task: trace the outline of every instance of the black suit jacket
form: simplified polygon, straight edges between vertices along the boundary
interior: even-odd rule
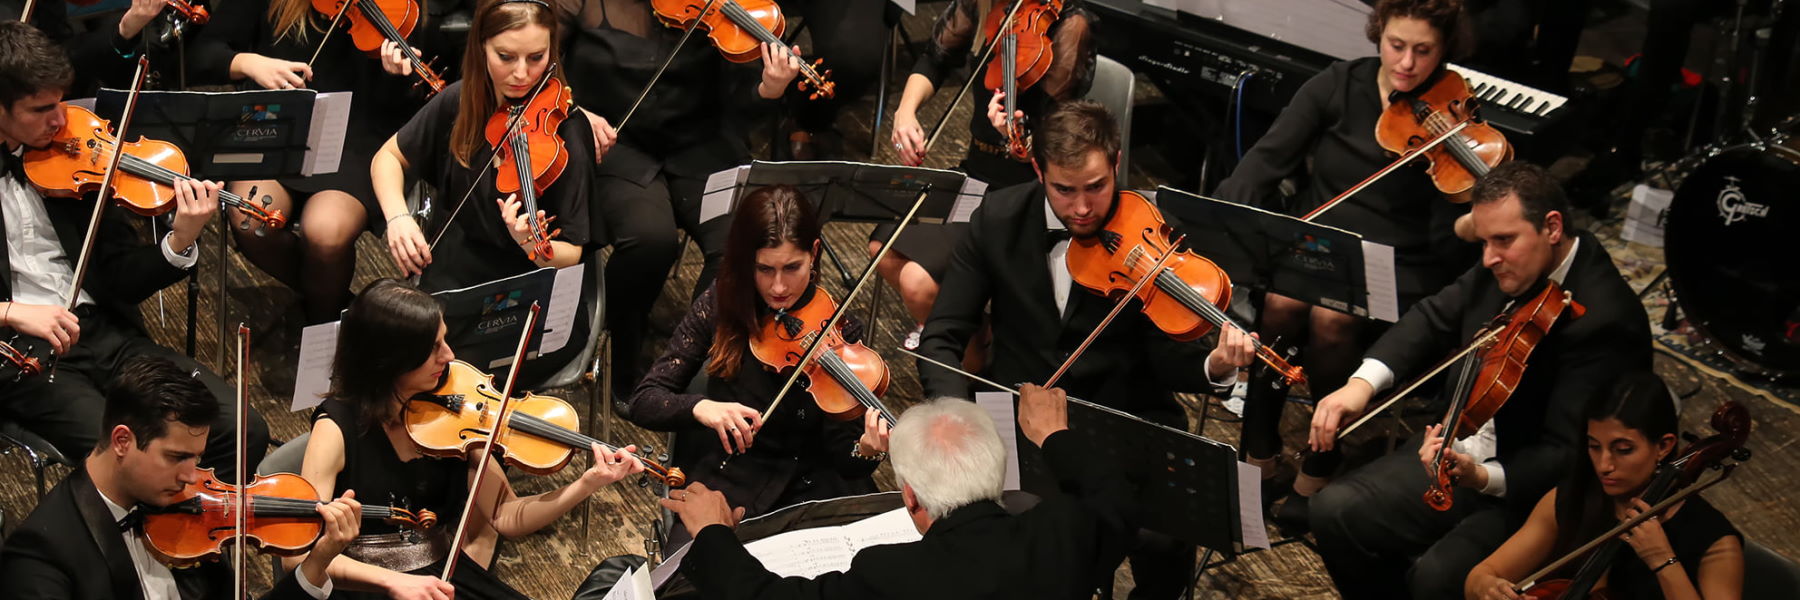
[[[920,354],[950,365],[960,364],[967,342],[981,326],[984,310],[991,308],[993,347],[984,376],[1002,384],[1043,383],[1106,315],[1114,303],[1073,283],[1065,312],[1057,313],[1047,259],[1049,247],[1044,194],[1041,184],[1034,182],[993,191],[973,214],[967,234],[959,240],[921,339]],[[1177,343],[1149,322],[1134,299],[1057,383],[1071,395],[1185,429],[1185,421],[1171,391],[1206,391],[1204,361],[1211,344],[1202,342]],[[961,376],[920,360],[918,367],[926,397],[971,397],[971,383]]]
[[[938,600],[1089,598],[1096,583],[1108,581],[1136,532],[1131,490],[1120,476],[1088,457],[1072,436],[1064,432],[1049,436],[1042,449],[1073,495],[1054,495],[1018,515],[1012,515],[995,502],[985,501],[964,506],[937,520],[918,542],[870,547],[857,553],[848,572],[830,572],[813,579],[777,577],[745,550],[731,529],[714,525],[699,532],[681,568],[705,598],[722,600],[930,598]]]
[[[1586,307],[1586,315],[1573,320],[1567,311],[1529,357],[1528,368],[1508,401],[1495,415],[1498,460],[1505,469],[1508,505],[1515,514],[1524,515],[1566,472],[1582,434],[1580,414],[1585,403],[1628,370],[1650,368],[1652,351],[1647,314],[1598,239],[1586,232],[1578,232],[1579,245],[1562,285],[1575,302]],[[1369,350],[1367,356],[1385,363],[1401,382],[1408,381],[1463,345],[1504,308],[1508,300],[1487,268],[1476,266],[1436,294],[1419,302]],[[1455,382],[1462,370],[1452,367],[1442,381]]]
[[[179,281],[188,271],[170,265],[160,252],[161,236],[168,229],[160,228],[158,239],[146,244],[142,235],[130,225],[131,214],[121,207],[107,207],[82,288],[91,295],[100,309],[109,311],[124,323],[142,324],[136,306],[162,289]],[[91,196],[79,199],[43,198],[44,205],[71,268],[77,264],[94,204]],[[0,242],[0,256],[8,270],[5,277],[0,277],[0,295],[10,302],[13,296],[10,248]],[[0,241],[5,241],[5,229],[0,225]],[[10,214],[0,218],[13,218]]]
[[[41,499],[37,507],[9,538],[0,554],[0,597],[18,600],[57,599],[61,600],[142,599],[142,587],[121,531],[85,470],[78,468]],[[209,562],[193,568],[172,570],[183,600],[227,599],[231,596],[232,573],[223,563]],[[311,600],[292,576],[283,578],[264,600]]]

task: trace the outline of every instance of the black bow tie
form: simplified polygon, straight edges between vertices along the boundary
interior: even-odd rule
[[[141,508],[133,508],[123,517],[118,520],[117,524],[121,532],[132,531],[138,531],[142,528],[145,511]]]
[[[1067,229],[1049,229],[1046,233],[1046,248],[1053,248],[1057,243],[1072,239],[1072,233]]]
[[[12,155],[9,153],[0,153],[0,165],[4,165],[6,171],[8,175],[14,178],[23,185],[29,181],[25,173],[22,157]]]

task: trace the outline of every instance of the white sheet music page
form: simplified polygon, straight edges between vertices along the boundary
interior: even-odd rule
[[[307,151],[304,157],[301,173],[307,176],[326,173],[336,173],[339,169],[346,137],[353,92],[320,93],[315,97],[311,124],[308,134]]]
[[[703,223],[717,217],[726,215],[732,209],[739,188],[747,177],[751,165],[742,165],[717,172],[709,176],[705,182],[699,221]]]
[[[578,312],[585,267],[579,263],[574,265],[557,270],[548,309],[545,319],[547,328],[543,330],[543,338],[540,344],[539,355],[546,355],[561,349],[569,342]]]
[[[303,328],[298,362],[295,377],[295,387],[291,400],[291,411],[297,411],[313,408],[322,402],[324,394],[329,391],[330,379],[337,344],[338,321],[310,326]]]
[[[659,589],[678,572],[685,555],[691,546],[691,542],[683,545],[674,552],[669,555],[651,571],[651,581],[653,589]]]
[[[987,183],[977,179],[970,177],[964,179],[963,185],[953,206],[948,221],[952,223],[961,223],[968,222],[975,210],[984,198],[988,187]]]
[[[1363,239],[1362,246],[1364,261],[1364,272],[1368,295],[1367,302],[1371,318],[1389,322],[1397,322],[1399,317],[1393,247]]]
[[[828,572],[849,570],[856,552],[871,546],[915,542],[922,538],[903,508],[844,525],[791,531],[745,544],[745,548],[773,573],[783,577],[816,577]]]
[[[602,600],[654,600],[655,596],[651,583],[650,569],[635,567],[626,571]]]
[[[1244,462],[1237,462],[1241,534],[1240,541],[1245,547],[1268,549],[1270,545],[1262,511],[1261,484],[1261,468]]]
[[[1003,490],[1020,490],[1020,468],[1018,462],[1018,450],[1017,429],[1014,425],[1014,405],[1012,395],[1004,392],[984,392],[975,393],[975,402],[983,408],[994,422],[998,433],[1008,454],[1006,474],[1004,480]]]
[[[853,552],[858,552],[873,546],[916,542],[922,539],[922,535],[904,508],[899,508],[856,522],[841,526]]]
[[[910,15],[916,15],[916,0],[892,0],[893,3]]]

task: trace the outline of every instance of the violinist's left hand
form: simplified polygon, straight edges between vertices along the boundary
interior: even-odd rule
[[[135,40],[146,26],[159,15],[168,4],[164,0],[132,0],[126,12],[121,18],[116,31],[123,40]]]
[[[658,501],[661,505],[675,513],[691,536],[697,536],[700,531],[711,525],[719,524],[734,528],[744,514],[744,508],[732,509],[722,493],[707,488],[703,483],[695,482],[683,489],[670,491],[669,497]]]
[[[757,91],[763,99],[778,99],[784,94],[788,86],[798,74],[801,64],[799,57],[800,47],[795,45],[791,51],[787,48],[762,43],[761,48],[763,61],[762,79]]]
[[[522,204],[516,193],[510,195],[506,198],[497,200],[501,216],[508,232],[514,243],[526,249],[534,240],[534,233],[530,219],[524,218],[520,215]],[[537,219],[545,228],[549,229],[548,217],[543,209],[537,212]]]
[[[1004,103],[1005,93],[1001,90],[996,89],[987,106],[986,114],[991,125],[1004,137],[1008,135]],[[1014,119],[1021,122],[1026,118],[1023,110],[1015,110]]]
[[[1629,544],[1643,562],[1650,568],[1656,568],[1662,565],[1675,555],[1660,522],[1661,516],[1652,516],[1619,536]],[[1630,518],[1650,509],[1650,505],[1640,498],[1634,498],[1630,507],[1626,509],[1625,518]]]
[[[888,451],[891,430],[886,420],[881,418],[879,412],[872,410],[866,410],[864,416],[864,432],[858,442],[863,457],[873,459]]]
[[[412,64],[398,44],[392,40],[382,41],[379,49],[381,65],[384,71],[390,74],[401,76],[410,76],[413,72]]]
[[[1445,449],[1444,456],[1449,459],[1452,465],[1450,472],[1460,485],[1476,489],[1486,488],[1488,481],[1487,470],[1475,462],[1472,456],[1450,449]],[[1436,456],[1437,449],[1448,442],[1442,435],[1443,424],[1429,426],[1425,433],[1425,438],[1419,450],[1419,457],[1428,474],[1433,471],[1433,460]]]
[[[188,178],[175,181],[173,188],[177,205],[171,233],[168,242],[170,248],[177,252],[183,251],[195,243],[199,238],[203,229],[219,210],[219,202],[218,195],[223,186],[216,182]]]
[[[629,445],[611,452],[606,451],[597,444],[591,444],[594,459],[592,465],[581,477],[582,483],[590,486],[590,492],[624,479],[644,470],[644,466],[634,455],[637,449],[635,445]]]
[[[1251,365],[1255,358],[1256,341],[1260,337],[1236,327],[1222,327],[1217,345],[1207,358],[1205,366],[1209,380],[1216,382],[1224,381],[1237,370]]]

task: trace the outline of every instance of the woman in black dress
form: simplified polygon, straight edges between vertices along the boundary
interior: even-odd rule
[[[432,297],[407,283],[384,278],[369,285],[352,303],[341,322],[330,393],[315,414],[301,473],[325,497],[335,497],[344,489],[355,489],[359,499],[369,504],[396,504],[415,511],[432,510],[445,525],[416,535],[398,532],[391,524],[364,523],[363,534],[326,570],[340,590],[379,592],[395,598],[444,598],[453,591],[456,598],[523,598],[485,571],[493,562],[498,536],[515,537],[529,534],[556,520],[598,489],[642,470],[630,447],[609,454],[594,446],[594,465],[573,482],[553,491],[526,497],[516,496],[498,462],[490,464],[481,485],[460,562],[450,583],[436,579],[448,554],[449,538],[473,483],[476,463],[460,458],[436,458],[422,455],[408,436],[404,419],[408,399],[436,389],[454,355],[445,342],[442,309]]]
[[[1651,507],[1642,497],[1657,469],[1671,459],[1677,444],[1678,419],[1672,394],[1658,376],[1645,371],[1625,375],[1603,395],[1595,397],[1586,410],[1586,453],[1578,453],[1568,480],[1539,500],[1524,525],[1465,578],[1465,597],[1478,600],[1519,599],[1512,591],[1514,583],[1544,564],[1603,533],[1621,521]],[[1624,544],[1600,584],[1609,599],[1735,599],[1741,597],[1745,565],[1741,535],[1724,515],[1696,494],[1619,536]],[[1582,561],[1575,561],[1556,577],[1570,577]]]
[[[545,3],[529,0],[485,0],[476,11],[462,67],[462,80],[452,84],[420,110],[375,154],[370,170],[382,217],[388,223],[387,236],[389,251],[404,275],[420,274],[419,287],[431,292],[477,285],[545,267],[567,267],[580,263],[589,237],[589,197],[592,192],[593,136],[589,122],[577,114],[563,120],[557,129],[567,155],[566,165],[555,181],[537,194],[538,216],[550,235],[548,255],[536,252],[536,239],[517,196],[497,192],[498,170],[489,165],[495,149],[484,136],[489,119],[511,107],[529,103],[533,89],[559,59],[555,15]],[[406,206],[405,183],[409,175],[436,187],[439,199],[430,224],[421,224]],[[581,351],[581,343],[571,343],[558,352],[536,358],[526,365],[522,381],[531,381],[566,364],[568,356]],[[586,321],[577,318],[571,340],[586,339]],[[555,94],[547,85],[542,94]]]
[[[393,44],[386,42],[381,58],[373,58],[356,47],[342,22],[327,35],[332,16],[314,11],[309,0],[231,0],[215,4],[215,15],[192,50],[194,81],[239,82],[266,89],[312,89],[322,93],[351,93],[351,102],[342,155],[336,172],[271,180],[233,182],[229,190],[248,198],[254,188],[256,201],[269,200],[268,209],[283,211],[298,235],[273,231],[257,235],[254,227],[236,231],[239,248],[252,263],[301,294],[308,323],[333,320],[347,303],[355,262],[355,240],[365,230],[383,233],[367,166],[378,147],[423,104],[426,94]],[[424,17],[413,32],[414,45],[425,58],[441,55],[437,48],[451,47],[437,30],[440,20]],[[233,212],[234,225],[241,225],[245,217]]]
[[[1262,138],[1243,157],[1237,168],[1215,191],[1224,200],[1301,215],[1388,165],[1396,157],[1378,145],[1374,128],[1392,93],[1412,92],[1440,72],[1459,43],[1460,0],[1381,0],[1371,12],[1366,31],[1379,56],[1335,63],[1305,83]],[[1470,246],[1457,241],[1451,226],[1468,209],[1448,203],[1421,169],[1399,169],[1319,217],[1316,222],[1356,232],[1368,240],[1393,247],[1401,315],[1412,302],[1437,291],[1468,266]],[[1307,371],[1311,390],[1334,390],[1342,386],[1356,368],[1368,327],[1364,318],[1268,292],[1257,329],[1262,339],[1304,349],[1298,360]],[[1275,475],[1282,444],[1278,426],[1288,390],[1269,369],[1254,369],[1242,423],[1242,447],[1246,460],[1263,468],[1265,476]],[[1305,512],[1302,499],[1321,489],[1339,461],[1336,454],[1312,454],[1293,485],[1295,495],[1285,497],[1273,512],[1278,522],[1293,523]],[[1301,181],[1299,198],[1283,199],[1277,187],[1287,177]]]
[[[814,301],[817,289],[815,266],[820,252],[818,223],[813,206],[791,186],[772,186],[759,189],[740,201],[730,227],[726,251],[716,283],[698,297],[678,325],[664,354],[655,362],[626,405],[626,418],[651,430],[676,432],[671,462],[695,481],[722,492],[749,517],[798,502],[875,492],[872,474],[885,456],[888,426],[869,410],[860,421],[830,421],[801,390],[791,390],[765,423],[761,416],[787,378],[770,370],[753,357],[748,345],[763,321]],[[862,339],[861,325],[846,317],[841,332],[851,342]],[[689,393],[689,383],[704,369],[704,393]],[[685,536],[684,528],[672,527],[672,535]]]

